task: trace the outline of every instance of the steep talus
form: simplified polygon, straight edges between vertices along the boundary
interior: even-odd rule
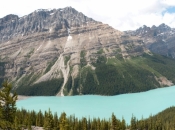
[[[67,8],[48,10],[41,9],[35,11],[28,15],[21,17],[21,18],[15,15],[9,15],[0,19],[0,73],[0,82],[6,78],[12,81],[14,88],[19,94],[26,95],[53,95],[62,96],[66,95],[89,94],[114,95],[123,93],[138,92],[171,85],[175,83],[173,71],[169,72],[173,69],[174,62],[170,59],[164,60],[163,58],[151,53],[145,46],[145,42],[136,35],[133,35],[116,30],[108,25],[89,18],[71,7],[65,7]],[[168,72],[162,72],[161,69],[167,68]],[[170,62],[172,66],[165,65]],[[157,64],[159,67],[155,68]]]

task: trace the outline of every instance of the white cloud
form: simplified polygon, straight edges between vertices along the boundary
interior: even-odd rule
[[[163,0],[163,3],[169,6],[175,6],[175,1],[173,0]]]
[[[22,16],[30,13],[37,9],[44,8],[44,9],[51,8],[62,8],[67,6],[71,6],[77,10],[84,13],[86,15],[98,21],[101,21],[110,25],[117,29],[122,30],[124,30],[135,29],[145,24],[146,26],[158,25],[164,22],[165,23],[172,27],[175,27],[175,13],[171,13],[171,14],[165,11],[169,7],[175,6],[175,0],[48,0],[24,0],[6,0],[2,2],[1,1],[0,10],[0,17],[2,17],[8,14],[17,14],[20,16]],[[162,12],[165,12],[163,16]]]

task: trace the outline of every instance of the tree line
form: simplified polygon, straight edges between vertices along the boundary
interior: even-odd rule
[[[15,93],[11,94],[12,85],[5,81],[2,85],[2,89],[0,92],[0,130],[23,130],[25,129],[32,130],[32,126],[36,126],[43,127],[43,129],[48,130],[174,130],[175,128],[175,107],[171,107],[165,110],[154,116],[150,116],[149,118],[139,120],[135,118],[137,117],[132,116],[129,126],[126,122],[124,118],[121,120],[117,119],[116,115],[113,112],[110,119],[90,118],[83,117],[80,119],[74,116],[75,115],[67,116],[65,112],[61,113],[59,117],[57,113],[53,114],[49,108],[49,110],[44,112],[28,111],[24,109],[20,110],[16,108],[17,94]]]

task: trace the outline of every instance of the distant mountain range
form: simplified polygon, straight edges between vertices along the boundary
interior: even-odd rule
[[[148,27],[144,25],[144,26],[134,31],[125,31],[125,33],[134,36],[136,36],[142,39],[147,48],[152,52],[163,55],[170,57],[175,58],[175,28],[171,28],[168,26],[164,24],[162,24],[157,27],[156,26]]]
[[[175,84],[175,64],[174,55],[175,30],[162,23],[159,27],[154,26],[150,28],[151,27],[144,26],[134,31],[128,31],[122,32],[115,29],[106,24],[94,20],[77,11],[72,7],[50,10],[41,9],[33,12],[28,15],[21,17],[11,14],[0,19],[0,83],[5,79],[11,80],[14,89],[21,95],[55,95],[59,96],[70,95],[88,94],[115,95],[125,93],[139,92],[161,87],[170,86]]]

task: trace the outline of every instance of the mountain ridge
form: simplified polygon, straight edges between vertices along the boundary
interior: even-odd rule
[[[85,16],[81,13],[77,11],[71,7],[67,7],[62,9],[46,10],[35,11],[29,14],[19,18],[17,15],[8,15],[1,19],[0,20],[1,26],[0,28],[1,32],[0,37],[0,41],[6,41],[11,38],[25,36],[34,33],[39,32],[43,32],[48,31],[51,33],[60,29],[69,28],[70,25],[70,27],[79,26],[85,24],[87,24],[87,22],[95,22],[94,20]],[[75,19],[78,18],[78,20]],[[76,14],[76,18],[75,16]],[[68,24],[69,22],[69,26]]]
[[[38,11],[35,11],[21,18],[20,18],[15,15],[9,15],[3,18],[6,20],[0,19],[0,67],[2,73],[0,79],[2,80],[5,78],[9,79],[14,85],[14,90],[16,89],[19,94],[26,95],[53,95],[62,96],[66,95],[89,94],[114,95],[124,93],[144,91],[160,87],[173,85],[175,82],[173,78],[173,71],[166,73],[162,72],[159,67],[155,68],[155,65],[159,65],[163,68],[167,67],[172,70],[174,67],[166,63],[174,63],[171,59],[167,59],[164,57],[160,57],[150,52],[141,38],[124,32],[119,31],[107,25],[89,18],[71,7],[66,7],[66,8],[47,10],[42,9]],[[143,80],[143,76],[149,82],[147,83]],[[148,61],[152,64],[149,64],[145,61]]]
[[[131,35],[136,36],[140,38],[144,41],[144,43],[149,50],[155,53],[167,56],[174,58],[175,58],[174,51],[175,53],[175,47],[174,43],[175,39],[175,28],[171,28],[165,24],[163,23],[156,27],[154,24],[152,27],[148,27],[145,25],[142,26],[144,27],[141,27],[133,31],[125,31],[125,33]]]

